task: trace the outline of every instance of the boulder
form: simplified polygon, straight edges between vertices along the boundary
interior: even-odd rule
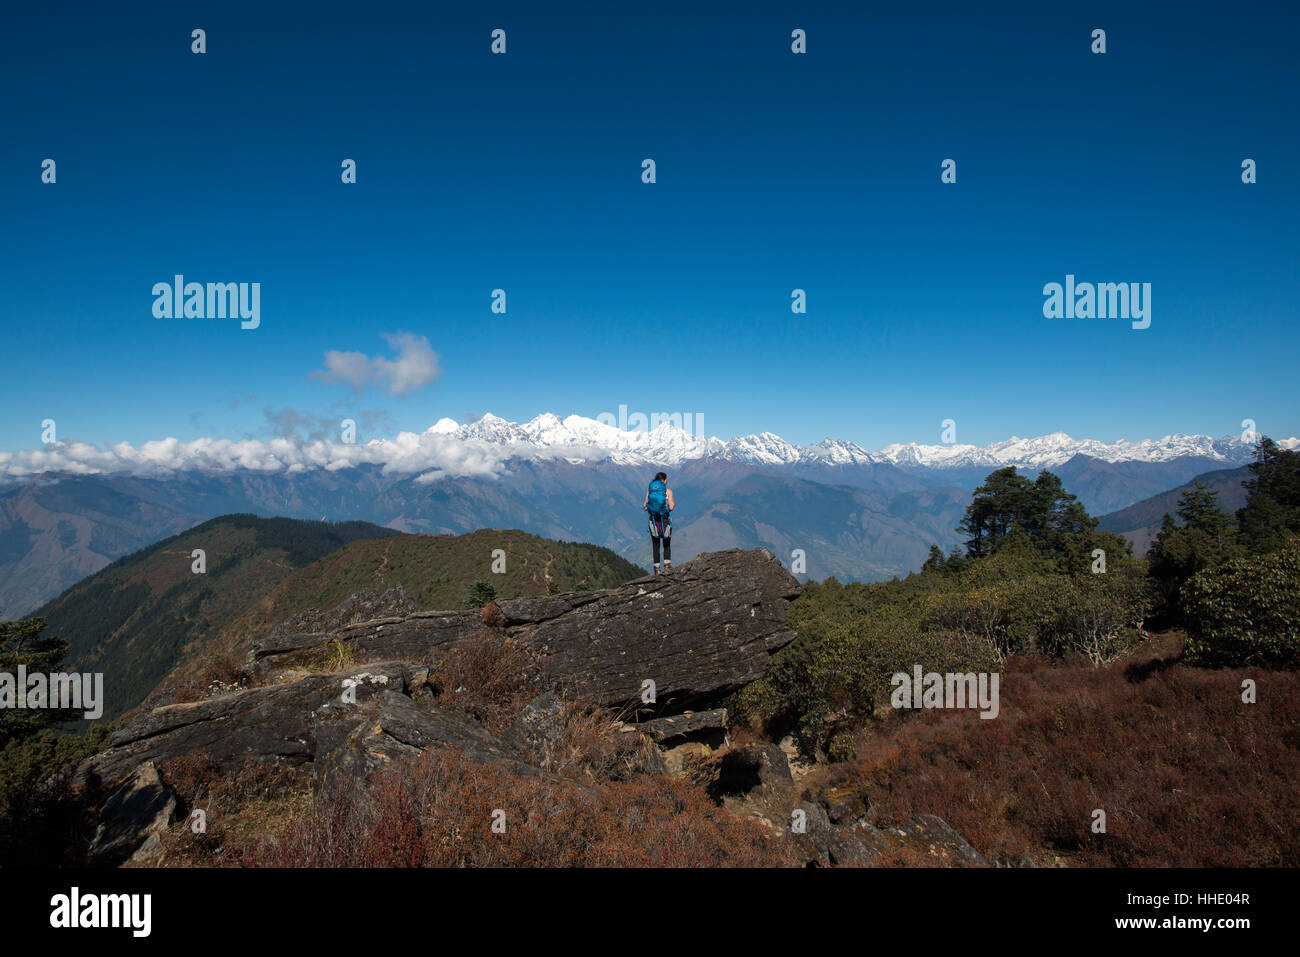
[[[644,721],[630,727],[649,737],[658,744],[668,743],[672,745],[681,740],[690,737],[708,737],[718,739],[718,744],[725,731],[727,720],[727,711],[724,707],[698,712],[688,711],[680,715],[676,715]]]
[[[867,812],[867,804],[864,793],[857,787],[849,785],[821,788],[814,796],[805,791],[805,799],[814,801],[824,808],[830,821],[837,826],[850,826],[860,823],[865,823]]]
[[[770,791],[793,787],[793,780],[785,754],[777,745],[768,743],[744,746],[726,753],[721,760],[717,778],[711,788],[715,795],[742,795],[758,790]]]
[[[178,805],[174,793],[162,783],[154,763],[147,760],[138,767],[134,775],[111,794],[100,811],[99,822],[87,852],[92,863],[114,866],[128,860],[147,840],[157,842],[159,833],[174,821]]]
[[[867,866],[880,857],[880,851],[873,845],[860,839],[852,830],[843,829],[833,824],[821,804],[802,800],[792,811],[789,837],[797,854],[807,866]],[[795,820],[802,826],[802,830],[795,830]]]
[[[315,755],[314,717],[317,710],[332,701],[352,698],[360,702],[384,689],[405,689],[406,666],[398,661],[364,665],[334,674],[310,675],[292,683],[264,688],[247,689],[195,702],[168,705],[140,715],[110,737],[108,749],[84,761],[78,769],[77,784],[116,787],[145,762],[159,762],[198,751],[223,773],[237,770],[248,760],[261,761],[280,760],[294,765],[310,761]]]

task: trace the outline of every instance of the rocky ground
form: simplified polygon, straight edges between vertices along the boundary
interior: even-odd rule
[[[763,676],[771,655],[794,639],[785,612],[801,588],[770,553],[760,550],[707,553],[658,577],[644,578],[615,589],[500,601],[477,611],[419,612],[399,588],[384,595],[358,593],[335,608],[297,615],[255,643],[244,670],[243,688],[194,701],[166,704],[155,698],[111,739],[109,748],[78,767],[77,784],[97,804],[91,858],[106,865],[167,863],[161,835],[181,817],[180,801],[158,772],[171,761],[197,755],[217,773],[234,774],[254,765],[298,768],[316,795],[366,787],[386,766],[430,751],[453,749],[473,762],[532,778],[557,776],[556,757],[574,701],[604,710],[599,732],[616,742],[631,774],[669,776],[690,782],[735,816],[759,822],[795,861],[812,867],[904,863],[985,867],[989,863],[939,818],[924,814],[895,829],[875,825],[866,793],[821,785],[817,765],[801,758],[793,742],[730,741],[724,700],[734,691]],[[533,663],[521,708],[501,722],[457,706],[457,694],[475,689],[448,688],[439,664],[469,646],[506,648]]]

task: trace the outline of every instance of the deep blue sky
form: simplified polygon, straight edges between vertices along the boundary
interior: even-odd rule
[[[1106,440],[1239,431],[1243,417],[1276,436],[1300,433],[1293,369],[1300,344],[1297,272],[1300,195],[1300,34],[1295,10],[1222,4],[711,4],[407,6],[371,4],[114,4],[10,8],[0,41],[4,134],[0,147],[4,361],[0,449],[35,448],[42,418],[56,418],[61,438],[103,443],[273,434],[265,410],[336,416],[343,410],[381,413],[363,439],[488,411],[513,419],[629,409],[702,413],[711,435],[771,430],[799,443],[840,436],[874,448],[893,441],[938,442],[941,419],[957,419],[958,441],[980,443],[1059,430]],[[440,356],[441,378],[404,399],[310,379],[329,349],[391,355],[382,333],[422,334]],[[236,322],[153,318],[151,286],[180,272],[193,281],[261,281],[261,329],[241,332]],[[1045,320],[1041,288],[1069,272],[1080,280],[1152,283],[1152,328],[1134,332],[1124,320]],[[489,54],[491,28],[508,30],[507,56]],[[792,288],[808,290],[808,315],[789,313]],[[809,54],[790,53],[792,28],[808,30]],[[339,183],[342,158],[358,161],[358,184]],[[192,28],[207,29],[208,54],[190,54]],[[940,184],[940,161],[957,160],[958,184]],[[1108,53],[1089,53],[1092,28],[1107,30]],[[1243,186],[1239,163],[1255,158],[1260,182]],[[508,292],[508,315],[489,312],[494,287]],[[642,158],[658,161],[658,183],[640,183]],[[57,160],[57,185],[39,182],[43,158]]]

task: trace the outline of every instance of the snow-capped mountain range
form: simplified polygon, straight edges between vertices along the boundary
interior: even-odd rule
[[[618,464],[674,465],[694,459],[713,458],[756,465],[853,465],[885,463],[906,468],[998,467],[1008,465],[1037,469],[1060,465],[1079,453],[1107,462],[1164,462],[1191,455],[1238,466],[1251,460],[1253,446],[1235,435],[1216,439],[1205,435],[1170,435],[1157,440],[1104,442],[1092,439],[1075,439],[1062,432],[1026,439],[1015,437],[983,447],[958,444],[894,444],[873,452],[851,441],[828,438],[816,444],[797,446],[768,431],[724,440],[714,437],[701,437],[665,422],[650,430],[627,430],[574,414],[562,419],[548,412],[525,423],[514,423],[490,414],[464,426],[444,417],[428,431],[458,439],[507,445],[526,458],[528,449],[551,453],[566,448],[589,454],[594,449]],[[1278,442],[1286,448],[1300,447],[1300,440],[1293,438]]]
[[[318,469],[333,471],[362,465],[379,466],[389,475],[415,475],[426,481],[445,477],[498,475],[515,459],[665,467],[709,459],[757,466],[780,467],[866,467],[885,464],[911,471],[990,468],[1012,465],[1035,469],[1060,466],[1079,453],[1109,463],[1164,463],[1189,457],[1230,467],[1245,464],[1252,459],[1252,445],[1236,437],[1170,435],[1158,440],[1104,442],[1057,433],[1030,439],[1013,438],[986,446],[897,444],[872,452],[851,441],[831,439],[799,447],[768,431],[722,440],[662,421],[652,429],[630,429],[574,414],[563,418],[548,412],[521,424],[490,414],[464,425],[445,417],[421,433],[401,432],[394,437],[353,443],[316,438],[232,439],[202,438],[186,441],[170,437],[135,446],[123,441],[104,448],[80,441],[59,441],[39,449],[0,453],[0,477],[21,481],[49,473],[160,476],[187,471],[297,473]],[[1300,448],[1300,441],[1294,438],[1279,441],[1286,448]]]

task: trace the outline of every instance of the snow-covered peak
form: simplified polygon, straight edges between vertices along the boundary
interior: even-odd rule
[[[856,465],[873,464],[882,460],[860,446],[850,441],[826,438],[820,443],[803,447],[801,451],[802,458],[806,461],[829,465]]]
[[[758,434],[735,437],[726,443],[722,456],[729,460],[768,465],[793,464],[801,459],[801,450],[773,433],[763,432]]]

